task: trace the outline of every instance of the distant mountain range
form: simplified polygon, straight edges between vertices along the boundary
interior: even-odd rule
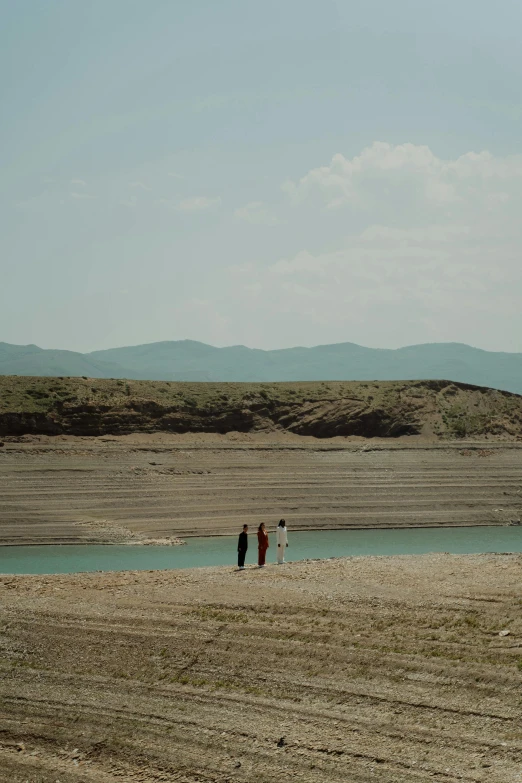
[[[402,380],[443,379],[500,389],[522,394],[522,353],[489,352],[458,343],[441,343],[414,345],[394,350],[366,348],[352,343],[343,343],[306,348],[300,347],[277,350],[250,349],[242,345],[220,348],[194,341],[184,340],[163,342],[97,351],[85,354],[70,351],[42,349],[35,345],[18,346],[0,342],[0,375],[49,376],[83,376],[95,378],[124,378],[140,380],[254,382],[344,380]]]

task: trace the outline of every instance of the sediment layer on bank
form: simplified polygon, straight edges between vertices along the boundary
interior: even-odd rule
[[[162,434],[94,438],[23,436],[6,443],[0,451],[0,544],[125,543],[172,540],[194,535],[236,535],[246,521],[253,529],[263,521],[271,529],[282,516],[287,519],[290,529],[400,528],[430,526],[517,524],[522,520],[522,445],[515,443],[429,442],[413,437],[383,441],[333,439],[324,440],[280,434],[178,435]]]

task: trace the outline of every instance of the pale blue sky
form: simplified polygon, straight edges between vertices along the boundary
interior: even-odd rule
[[[348,341],[383,348],[428,341],[464,341],[487,349],[522,351],[522,231],[519,225],[522,211],[522,5],[514,0],[429,0],[368,0],[364,3],[335,0],[29,0],[0,0],[1,179],[1,234],[0,341],[84,350],[169,339],[193,338],[219,345],[239,343],[266,348]]]

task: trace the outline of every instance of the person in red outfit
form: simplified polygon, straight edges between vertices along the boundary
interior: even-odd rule
[[[265,527],[265,523],[260,523],[257,534],[258,538],[258,567],[265,567],[265,562],[266,552],[269,547],[269,543],[268,534]]]

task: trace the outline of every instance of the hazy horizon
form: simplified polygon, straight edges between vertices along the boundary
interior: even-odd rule
[[[129,343],[109,346],[102,348],[93,348],[89,350],[76,352],[86,355],[108,350],[118,350],[124,348],[132,348],[176,342],[193,342],[207,345],[217,349],[242,347],[252,350],[259,350],[267,352],[297,349],[309,349],[340,345],[351,344],[368,350],[398,350],[429,345],[457,345],[475,350],[498,353],[522,353],[522,351],[490,351],[479,346],[457,341],[409,343],[395,347],[365,345],[346,340],[329,343],[297,344],[283,347],[279,346],[271,346],[264,348],[259,348],[242,343],[230,343],[219,345],[215,343],[189,338],[180,338],[176,340],[159,340],[141,343]],[[45,346],[33,341],[26,344],[8,343],[20,347],[26,347],[32,345],[43,350],[73,350],[57,345]],[[0,343],[6,341],[0,339]]]
[[[511,0],[493,6],[481,0],[420,5],[408,0],[369,0],[364,4],[340,0],[294,0],[245,3],[238,0],[152,0],[148,3],[53,0],[2,3],[0,91],[5,118],[0,131],[2,230],[1,234],[0,341],[84,352],[186,338],[222,347],[239,344],[270,350],[351,342],[365,347],[392,349],[426,343],[461,343],[489,351],[522,352],[522,225],[522,100],[521,4]]]

